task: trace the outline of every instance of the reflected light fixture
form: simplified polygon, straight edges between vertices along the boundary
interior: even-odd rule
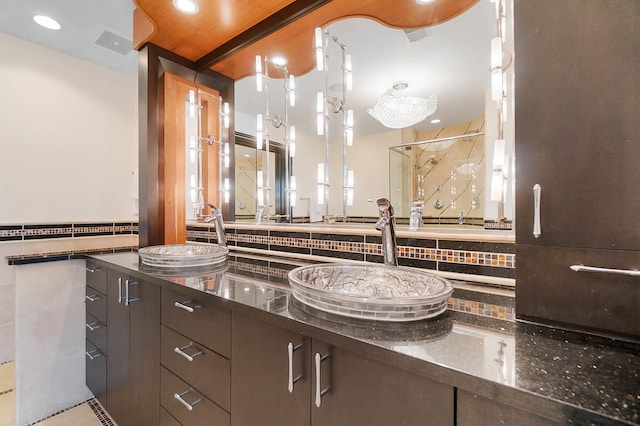
[[[34,21],[43,27],[48,29],[55,30],[60,30],[61,26],[57,21],[50,17],[42,15],[35,15],[33,18]]]
[[[194,14],[198,12],[199,8],[198,4],[193,0],[173,0],[173,4],[176,9],[183,13],[188,14]]]
[[[415,0],[417,4],[421,5],[425,5],[431,3],[432,3],[436,0]]]
[[[437,95],[433,95],[428,98],[412,97],[402,95],[401,92],[408,87],[408,83],[404,82],[397,82],[379,98],[376,104],[373,108],[368,109],[368,113],[386,127],[398,129],[412,126],[424,120],[435,112],[437,108]]]

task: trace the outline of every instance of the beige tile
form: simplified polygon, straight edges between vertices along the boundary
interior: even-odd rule
[[[15,388],[15,384],[14,363],[12,362],[0,365],[0,393],[5,392],[9,390],[13,390]]]
[[[0,395],[0,426],[15,426],[15,392],[10,392],[5,394]]]
[[[67,426],[71,425],[92,426],[101,426],[100,422],[87,403],[80,405],[37,424],[40,426]]]

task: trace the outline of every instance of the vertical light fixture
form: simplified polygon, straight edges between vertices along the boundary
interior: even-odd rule
[[[262,114],[257,114],[256,127],[257,128],[256,135],[256,149],[258,150],[262,150],[263,138],[263,118]]]
[[[315,45],[316,63],[316,67],[318,71],[324,71],[324,59],[323,36],[322,29],[318,27],[315,30]]]
[[[317,180],[318,184],[317,197],[317,205],[321,205],[325,204],[325,190],[326,186],[325,173],[325,163],[318,163],[317,170]]]
[[[262,63],[262,59],[260,55],[255,56],[256,79],[256,88],[258,92],[262,92],[263,88],[263,78]]]
[[[284,199],[286,214],[279,216],[287,218],[291,221],[293,213],[292,208],[295,204],[295,188],[291,186],[295,181],[293,170],[293,158],[295,154],[295,127],[289,123],[289,107],[294,107],[296,102],[295,89],[295,76],[289,74],[287,67],[287,59],[281,56],[270,57],[257,55],[255,59],[256,79],[256,87],[259,92],[264,92],[264,114],[257,114],[256,123],[256,150],[266,150],[265,172],[260,178],[260,184],[257,184],[258,198],[258,207],[264,207],[264,218],[270,218],[270,190],[271,174],[269,157],[270,147],[270,124],[277,128],[284,127],[285,168],[284,189],[286,195]],[[271,80],[270,75],[270,67],[274,67],[283,74],[283,78],[285,98],[283,115],[271,115],[270,109],[269,85]]]
[[[330,220],[329,213],[328,193],[330,188],[328,179],[329,171],[330,152],[329,117],[328,111],[342,114],[343,138],[343,171],[342,186],[343,190],[342,217],[343,221],[347,222],[347,205],[351,205],[353,198],[353,187],[352,182],[353,176],[347,168],[347,147],[353,145],[353,111],[347,107],[347,92],[352,90],[353,83],[351,55],[347,53],[346,46],[339,41],[337,37],[319,28],[315,28],[315,37],[316,67],[318,71],[324,71],[325,83],[324,92],[318,92],[316,100],[316,121],[317,135],[325,137],[325,160],[323,171],[318,170],[318,204],[325,204],[325,220]],[[329,97],[329,41],[335,42],[341,48],[342,72],[342,97]]]
[[[317,92],[316,114],[317,134],[320,136],[324,135],[325,105],[324,96],[324,92]]]

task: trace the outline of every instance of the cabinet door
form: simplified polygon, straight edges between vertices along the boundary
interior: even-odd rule
[[[317,353],[323,359],[320,363],[320,385],[316,381],[316,366],[314,365],[311,414],[313,426],[323,426],[346,425],[352,426],[395,425],[428,425],[441,426],[454,424],[454,391],[453,387],[423,378],[417,375],[314,340],[312,355],[315,365],[315,357]],[[318,389],[325,394],[320,397],[320,407],[317,406]]]
[[[113,270],[107,270],[107,277],[107,405],[106,409],[118,424],[132,414],[128,409],[130,405],[129,366],[129,310],[122,300],[124,294],[122,288],[129,276]]]
[[[128,275],[109,269],[107,273],[108,292],[107,297],[107,411],[120,426],[158,424],[159,409],[160,297],[160,288],[152,284],[131,280]],[[128,293],[129,303],[125,302]]]
[[[132,412],[128,414],[130,419],[135,419],[129,424],[144,425],[155,425],[159,423],[160,353],[160,287],[140,280],[137,285],[131,285],[130,289],[129,318],[129,383],[131,391],[130,402]],[[123,422],[117,422],[122,426],[128,423]]]
[[[255,426],[309,425],[310,405],[310,340],[302,335],[287,331],[241,315],[234,314],[232,322],[232,352],[231,375],[232,379],[231,396],[232,425]],[[297,348],[292,355],[292,378],[299,378],[293,385],[293,390],[289,392],[289,362],[288,347],[290,343]]]
[[[640,107],[640,37],[636,36],[640,23],[640,15],[637,1],[606,2],[575,0],[516,0],[514,8],[516,52],[522,52],[517,57],[516,78],[515,130],[517,171],[516,231],[518,244],[622,250],[640,250],[640,229],[638,225],[640,168],[640,127],[637,120]],[[533,187],[536,183],[541,185],[541,237],[533,238]]]

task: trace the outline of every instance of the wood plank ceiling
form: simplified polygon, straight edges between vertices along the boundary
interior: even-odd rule
[[[408,29],[425,27],[444,22],[458,16],[480,0],[437,0],[424,6],[413,0],[401,0],[391,3],[385,0],[270,0],[262,3],[251,0],[199,0],[199,12],[194,15],[183,14],[173,7],[171,0],[133,0],[137,8],[134,14],[134,48],[139,49],[146,43],[152,43],[195,62],[199,69],[209,68],[235,80],[253,74],[256,55],[282,55],[289,60],[289,72],[295,75],[303,75],[314,67],[313,35],[315,27],[321,27],[340,19],[350,17],[366,17],[391,27]]]

